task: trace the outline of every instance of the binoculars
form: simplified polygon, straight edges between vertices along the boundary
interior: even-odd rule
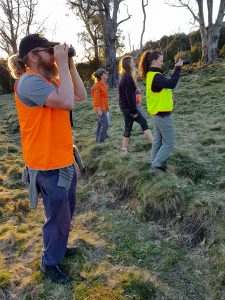
[[[76,55],[74,47],[70,46],[72,47],[69,47],[68,52],[68,57],[74,57]]]
[[[68,52],[68,57],[72,57],[76,55],[76,53],[74,47],[70,46],[72,47],[69,47]],[[54,49],[52,48],[48,48],[47,52],[48,51],[52,56],[54,53]]]

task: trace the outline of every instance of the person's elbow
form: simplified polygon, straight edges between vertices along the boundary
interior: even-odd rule
[[[82,102],[86,100],[87,98],[87,94],[85,98],[85,94],[84,96],[79,96],[75,95],[74,98],[74,102]]]
[[[62,107],[63,109],[68,110],[73,110],[74,108],[74,102],[65,102],[63,106]]]
[[[177,83],[173,83],[173,85],[172,83],[170,89],[174,89],[177,85]]]
[[[79,96],[81,102],[86,100],[87,98],[87,91],[85,90],[81,92],[83,93],[80,94],[80,98]]]

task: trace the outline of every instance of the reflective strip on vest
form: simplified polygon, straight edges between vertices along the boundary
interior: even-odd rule
[[[62,168],[70,165],[74,163],[72,137],[72,131],[70,123],[69,112],[66,110],[57,109],[48,107],[43,107],[37,106],[33,107],[29,107],[20,100],[16,90],[17,84],[15,86],[15,97],[21,134],[22,151],[25,163],[29,168],[40,170],[48,170]],[[25,74],[34,74],[44,79],[47,84],[52,84],[45,79],[45,78],[33,71],[29,70]]]
[[[159,112],[168,112],[173,110],[173,98],[172,91],[169,89],[164,88],[159,92],[153,92],[152,89],[152,85],[154,77],[157,74],[162,74],[158,72],[153,72],[151,71],[147,73],[146,82],[146,100],[147,110],[149,114],[154,115],[158,113]]]

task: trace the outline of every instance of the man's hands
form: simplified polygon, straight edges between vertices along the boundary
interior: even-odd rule
[[[66,64],[68,65],[68,52],[69,46],[66,44],[59,44],[55,46],[54,47],[54,55],[57,65],[60,66]]]
[[[69,57],[68,59],[68,63],[69,67],[70,68],[74,67],[74,64],[73,57]],[[74,48],[74,56],[76,56],[76,51]],[[72,47],[72,45],[69,46]]]

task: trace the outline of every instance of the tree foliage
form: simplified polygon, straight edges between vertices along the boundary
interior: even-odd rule
[[[4,94],[11,93],[13,90],[13,84],[14,82],[10,75],[10,74],[7,67],[7,60],[3,58],[0,58],[0,94]]]

